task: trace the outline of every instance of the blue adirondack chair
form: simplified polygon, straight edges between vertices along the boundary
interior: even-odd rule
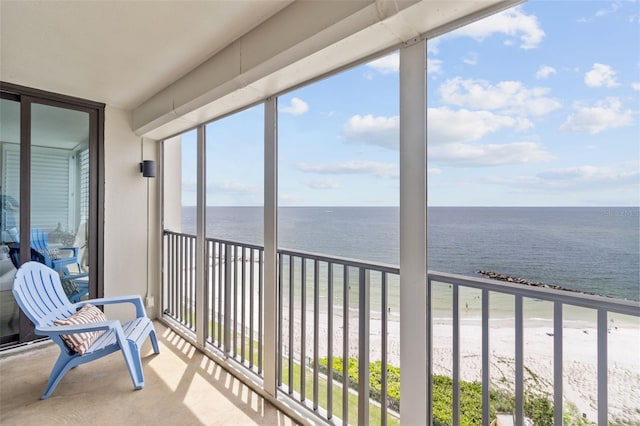
[[[51,248],[49,245],[48,234],[41,229],[37,228],[32,228],[31,231],[30,241],[31,247],[43,255],[44,261],[43,263],[59,272],[66,274],[69,274],[68,265],[77,264],[78,271],[81,271],[78,259],[78,247],[61,247]],[[66,257],[61,254],[66,252]]]
[[[70,275],[68,266],[73,264],[77,265],[78,271],[82,272],[78,255],[79,247],[57,247],[53,248],[49,246],[48,238],[48,234],[41,229],[32,227],[30,235],[30,245],[32,250],[32,260],[36,260],[65,275]],[[19,244],[19,235],[16,235],[14,243]],[[39,255],[35,259],[33,251],[36,251]]]
[[[146,315],[140,296],[131,296],[95,299],[75,303],[71,303],[64,293],[58,272],[41,263],[31,261],[22,265],[18,271],[14,281],[13,294],[17,303],[35,326],[35,334],[50,337],[60,348],[60,354],[52,370],[44,393],[40,399],[45,399],[49,397],[67,371],[77,366],[105,356],[119,350],[123,355],[135,389],[143,389],[144,381],[140,349],[145,340],[149,337],[155,353],[159,353],[157,338],[152,322]],[[133,320],[125,323],[115,320],[75,325],[54,325],[54,321],[68,318],[87,302],[97,306],[121,303],[132,303],[135,307],[137,317]],[[105,330],[104,334],[97,338],[82,355],[71,349],[63,340],[62,335],[90,332],[100,330]]]

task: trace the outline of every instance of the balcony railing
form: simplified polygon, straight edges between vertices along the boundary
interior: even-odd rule
[[[363,424],[373,423],[386,425],[389,418],[397,418],[398,413],[390,413],[387,403],[388,398],[387,389],[387,330],[389,310],[388,295],[390,285],[397,287],[399,278],[399,269],[393,266],[288,250],[279,250],[278,301],[278,327],[280,339],[278,346],[278,387],[285,393],[323,418],[332,421],[336,415],[345,425],[351,420]],[[379,406],[371,404],[370,397],[371,392],[369,378],[370,356],[373,352],[380,362],[381,386],[378,396]],[[357,389],[350,389],[354,384],[347,371],[349,358],[356,358],[360,378],[367,378],[357,381]],[[380,340],[374,343],[371,339],[370,324],[379,320]],[[336,355],[342,358],[342,371],[334,371],[333,362]],[[351,407],[358,407],[354,414],[349,412]],[[341,405],[341,409],[337,411],[333,403]],[[357,344],[350,338],[357,334]],[[321,372],[321,360],[325,361]]]
[[[513,296],[515,366],[515,404],[514,419],[516,425],[524,425],[524,373],[525,369],[524,354],[524,299],[539,303],[545,301],[553,303],[553,331],[548,334],[553,337],[553,407],[563,407],[563,330],[565,326],[562,315],[566,308],[584,308],[595,311],[597,315],[597,424],[608,425],[608,344],[609,314],[613,313],[640,318],[640,306],[637,302],[551,289],[436,272],[428,272],[428,290],[429,306],[433,306],[432,292],[437,283],[451,286],[452,328],[452,365],[453,385],[453,425],[460,425],[460,368],[461,354],[460,347],[461,325],[460,295],[462,290],[477,289],[481,294],[481,342],[482,424],[488,425],[490,421],[489,415],[491,382],[490,377],[490,366],[491,356],[489,348],[490,329],[489,325],[491,308],[489,303],[491,295]],[[563,425],[563,409],[554,409],[553,425]],[[433,309],[428,309],[429,326],[431,329]],[[432,352],[432,341],[428,351]]]
[[[262,321],[263,263],[263,247],[221,240],[207,239],[205,245],[206,268],[205,273],[205,312],[207,312],[207,328],[205,332],[206,341],[258,375],[262,375],[263,329]]]
[[[195,275],[196,261],[195,250],[196,236],[169,232],[164,232],[164,248],[163,265],[164,271],[162,308],[164,316],[173,320],[195,334]]]
[[[399,422],[398,406],[390,407],[388,391],[388,367],[399,362],[399,330],[389,330],[399,322],[399,267],[289,250],[278,250],[276,366],[264,365],[263,247],[215,239],[205,239],[205,343],[259,379],[264,379],[264,369],[276,368],[276,383],[279,394],[323,420],[335,424],[383,424]],[[434,298],[434,291],[444,288],[451,321],[452,424],[459,425],[461,421],[461,322],[465,318],[461,309],[463,292],[475,291],[480,304],[481,344],[482,424],[489,424],[492,355],[490,351],[490,320],[494,319],[490,304],[493,297],[512,298],[515,340],[514,417],[516,425],[524,424],[525,387],[524,326],[524,306],[532,301],[550,302],[553,306],[553,375],[553,405],[563,407],[563,311],[577,307],[597,312],[597,419],[599,424],[608,424],[607,372],[610,365],[607,358],[609,314],[620,314],[640,319],[640,304],[623,300],[507,283],[486,279],[434,272],[428,272],[427,328],[433,336],[433,312],[442,313],[442,297]],[[164,260],[163,311],[165,319],[196,335],[196,326],[195,237],[171,232],[164,232]],[[358,378],[369,378],[371,361],[380,361],[380,390],[373,392],[369,381],[350,378],[347,369],[349,357],[357,359]],[[425,359],[431,376],[433,346],[430,338]],[[554,411],[554,424],[562,424],[563,409]],[[342,368],[334,371],[334,358],[343,358]],[[403,366],[404,374],[411,374],[411,366]],[[430,393],[425,406],[432,406]]]

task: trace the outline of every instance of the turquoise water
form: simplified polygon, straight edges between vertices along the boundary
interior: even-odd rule
[[[428,211],[428,269],[476,276],[479,269],[493,271],[591,293],[640,301],[640,209],[636,207],[572,208],[529,208],[431,207]],[[397,265],[399,261],[399,210],[392,207],[284,207],[279,209],[279,247]],[[262,207],[207,207],[207,236],[262,245]],[[195,233],[195,208],[186,206],[183,210],[183,232]]]

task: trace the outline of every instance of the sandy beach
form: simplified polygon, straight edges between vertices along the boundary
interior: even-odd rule
[[[618,422],[625,421],[629,424],[637,424],[640,405],[640,327],[637,321],[629,319],[610,328],[608,335],[608,374],[609,418]],[[596,327],[588,321],[566,321],[563,331],[563,382],[565,405],[571,403],[590,420],[595,421],[597,417],[596,385],[597,381]],[[525,385],[553,394],[553,325],[550,319],[536,318],[525,319],[524,332],[524,347]],[[514,320],[507,318],[501,318],[490,321],[490,363],[491,387],[513,390],[515,378],[515,351]],[[482,336],[481,321],[479,317],[461,319],[460,372],[463,381],[480,381],[482,368],[481,352]],[[452,375],[452,331],[451,320],[444,315],[434,315],[433,334],[433,374]],[[389,364],[400,366],[399,315],[392,313],[388,321],[387,358]],[[370,321],[370,361],[381,360],[381,324],[379,312],[373,312]],[[334,314],[334,327],[332,339],[333,356],[343,357],[343,320],[341,307],[336,307]],[[352,309],[350,314],[348,344],[350,357],[358,357],[358,324],[357,311]],[[319,338],[319,356],[327,356],[328,341],[326,309],[320,313]],[[313,313],[310,309],[306,315],[305,355],[308,360],[313,357]],[[299,360],[301,356],[301,315],[298,309],[294,315],[294,358]],[[288,354],[288,309],[285,308],[283,342],[285,347],[284,354]]]

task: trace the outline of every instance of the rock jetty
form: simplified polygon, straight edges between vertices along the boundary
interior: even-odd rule
[[[593,294],[577,290],[567,288],[552,284],[541,282],[532,281],[527,279],[513,276],[506,274],[502,274],[497,272],[484,270],[478,270],[477,273],[492,279],[513,283],[537,287],[547,288],[557,290],[567,291],[586,294]]]

